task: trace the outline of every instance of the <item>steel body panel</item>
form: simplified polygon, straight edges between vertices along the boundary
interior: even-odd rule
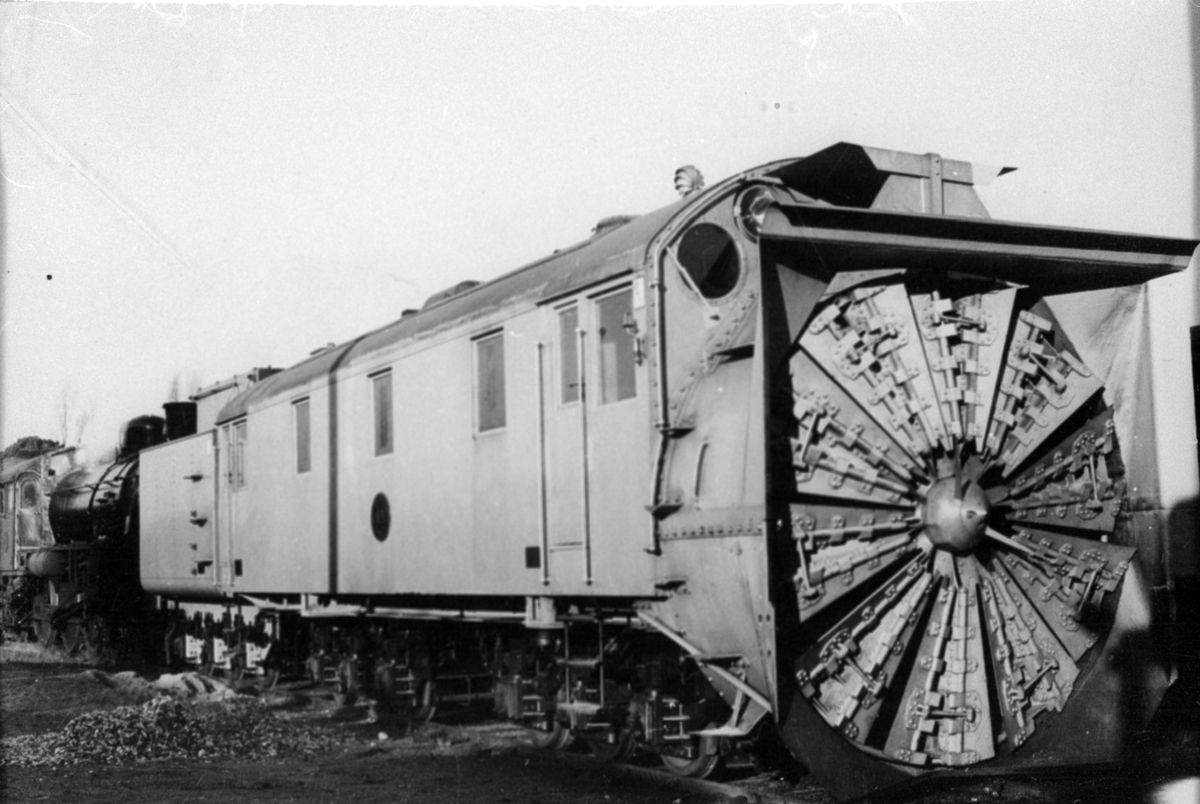
[[[748,683],[776,706],[776,627],[770,570],[771,537],[765,527],[767,506],[761,292],[758,249],[739,227],[731,211],[738,186],[727,182],[705,196],[688,219],[677,223],[662,248],[665,315],[666,367],[665,410],[657,411],[672,433],[666,445],[657,503],[664,511],[657,525],[661,582],[671,597],[650,607],[659,619],[711,654],[738,657]],[[717,298],[704,298],[686,279],[675,250],[683,233],[696,224],[718,225],[734,240],[742,270],[730,292]],[[727,690],[730,705],[737,697]]]
[[[775,652],[776,625],[770,599],[769,581],[766,572],[768,541],[762,533],[752,535],[672,540],[663,542],[662,561],[664,580],[674,579],[685,580],[685,584],[674,589],[669,599],[648,604],[649,611],[658,619],[682,635],[710,656],[740,657],[747,682],[776,705]]]
[[[330,469],[328,439],[329,387],[315,382],[295,389],[292,397],[278,398],[246,420],[245,487],[231,490],[228,464],[230,456],[228,424],[220,428],[219,447],[223,469],[220,475],[220,488],[225,508],[218,517],[221,528],[233,527],[233,533],[222,532],[217,558],[222,577],[222,587],[231,593],[251,590],[261,593],[318,593],[328,591],[328,555],[325,545],[329,505],[327,487]],[[310,470],[297,472],[295,402],[308,400]]]
[[[221,536],[221,545],[244,565],[229,590],[248,593],[318,592],[351,595],[410,594],[546,594],[538,567],[526,567],[526,548],[538,545],[537,344],[551,342],[556,335],[539,307],[523,305],[427,340],[395,343],[349,356],[334,376],[338,399],[335,588],[323,579],[331,560],[320,488],[328,489],[328,387],[298,386],[288,398],[263,397],[247,418],[246,488],[222,496],[232,529]],[[551,593],[641,595],[652,593],[653,559],[643,552],[646,511],[616,503],[645,493],[649,486],[645,378],[636,397],[599,410],[624,416],[623,427],[607,421],[596,446],[597,493],[606,510],[594,520],[593,584],[587,584],[584,572],[561,566],[552,573]],[[474,336],[500,330],[504,338],[507,422],[501,430],[475,432]],[[391,454],[374,455],[371,376],[389,370],[392,378],[395,437]],[[307,394],[311,400],[313,472],[295,477],[291,401]],[[370,506],[379,492],[388,496],[392,528],[384,541],[371,533]],[[622,437],[608,437],[608,429],[621,431]]]
[[[338,376],[340,425],[338,444],[338,589],[346,593],[411,592],[429,593],[453,583],[465,591],[480,588],[471,550],[475,542],[472,507],[473,391],[471,380],[472,353],[469,339],[446,340],[406,355],[393,347],[362,359]],[[395,428],[393,452],[374,455],[371,376],[386,370],[391,370]],[[390,500],[391,528],[385,541],[376,540],[370,527],[370,513],[373,497],[382,492]]]
[[[140,575],[143,588],[152,594],[173,594],[204,599],[220,598],[222,591],[217,585],[214,546],[217,525],[214,432],[210,430],[144,451],[139,456]]]

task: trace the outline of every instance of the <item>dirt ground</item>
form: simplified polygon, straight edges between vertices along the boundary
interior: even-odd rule
[[[534,804],[715,804],[722,802],[769,804],[829,804],[832,800],[796,768],[734,773],[714,784],[677,780],[658,771],[653,758],[631,765],[602,764],[581,751],[546,752],[529,747],[519,729],[469,713],[440,712],[437,722],[422,724],[394,717],[374,717],[368,706],[337,707],[329,694],[295,685],[265,692],[246,688],[238,695],[220,682],[190,674],[170,675],[90,668],[27,645],[0,644],[0,755],[0,802],[126,802],[130,804],[212,802],[239,804],[266,802],[331,803]],[[78,715],[102,711],[95,722],[110,729],[94,742],[117,740],[137,744],[137,733],[151,722],[130,717],[153,708],[165,698],[179,700],[195,710],[233,711],[250,700],[257,718],[272,724],[271,739],[286,737],[297,750],[251,759],[192,754],[186,758],[130,759],[117,765],[95,760],[75,764],[29,765],[53,735],[81,729]],[[1077,802],[1107,801],[1190,804],[1200,798],[1200,786],[1185,780],[1200,758],[1193,743],[1159,753],[1138,769],[1115,769],[1099,774],[1040,780],[985,780],[949,789],[904,791],[889,799],[907,804]],[[220,745],[220,733],[206,737]]]
[[[736,791],[678,781],[646,768],[600,764],[583,754],[541,752],[526,746],[520,730],[474,717],[449,715],[440,723],[416,724],[397,718],[372,719],[367,705],[339,709],[328,695],[286,688],[258,695],[274,716],[307,731],[334,733],[339,744],[313,754],[248,760],[165,759],[118,764],[87,762],[57,766],[23,766],[10,744],[0,749],[0,802],[126,802],[130,804],[212,802],[243,804],[263,802],[345,802],[353,804],[419,802],[466,804],[703,804],[736,800]],[[0,738],[42,735],[61,729],[82,713],[136,706],[164,693],[140,675],[57,661],[23,646],[0,646]],[[218,685],[184,698],[221,701],[223,687]]]

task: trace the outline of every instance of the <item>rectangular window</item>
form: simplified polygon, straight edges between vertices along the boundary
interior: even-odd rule
[[[567,403],[579,401],[578,332],[579,316],[577,306],[559,311],[559,340],[560,364],[561,402]]]
[[[246,484],[245,469],[245,449],[247,434],[247,423],[243,421],[233,425],[233,441],[231,454],[232,462],[232,485],[235,490],[244,488]]]
[[[477,401],[478,430],[482,432],[504,427],[506,423],[503,333],[497,333],[476,341]]]
[[[634,335],[627,323],[632,325],[632,291],[628,289],[597,301],[599,332],[599,362],[601,386],[601,405],[634,397],[636,393]]]
[[[384,374],[373,377],[374,445],[374,455],[392,454],[394,448],[393,433],[392,374],[389,372]]]
[[[311,442],[310,419],[310,406],[308,398],[294,403],[296,466],[297,473],[308,473],[311,469]]]

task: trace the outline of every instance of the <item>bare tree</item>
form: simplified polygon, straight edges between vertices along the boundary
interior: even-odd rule
[[[58,430],[60,436],[59,441],[64,445],[81,443],[87,428],[94,418],[96,405],[94,399],[90,398],[85,402],[81,402],[77,387],[72,383],[65,383],[62,389],[57,409]],[[69,440],[68,436],[72,433],[73,425],[74,441]]]
[[[70,443],[68,439],[72,417],[78,398],[78,390],[73,384],[65,383],[62,388],[57,409],[59,442],[65,445]]]
[[[83,442],[83,436],[88,426],[94,418],[95,410],[95,399],[89,398],[85,406],[80,408],[75,418],[75,439],[74,443],[78,445]]]

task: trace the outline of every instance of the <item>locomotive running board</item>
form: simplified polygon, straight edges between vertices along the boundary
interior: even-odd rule
[[[240,593],[239,597],[249,605],[264,611],[295,612],[306,618],[344,618],[371,617],[387,619],[430,620],[450,620],[464,622],[506,621],[511,622],[524,622],[526,612],[478,611],[451,609],[419,609],[376,607],[367,607],[351,604],[336,604],[322,605],[313,603],[309,594],[299,603],[280,603]]]

